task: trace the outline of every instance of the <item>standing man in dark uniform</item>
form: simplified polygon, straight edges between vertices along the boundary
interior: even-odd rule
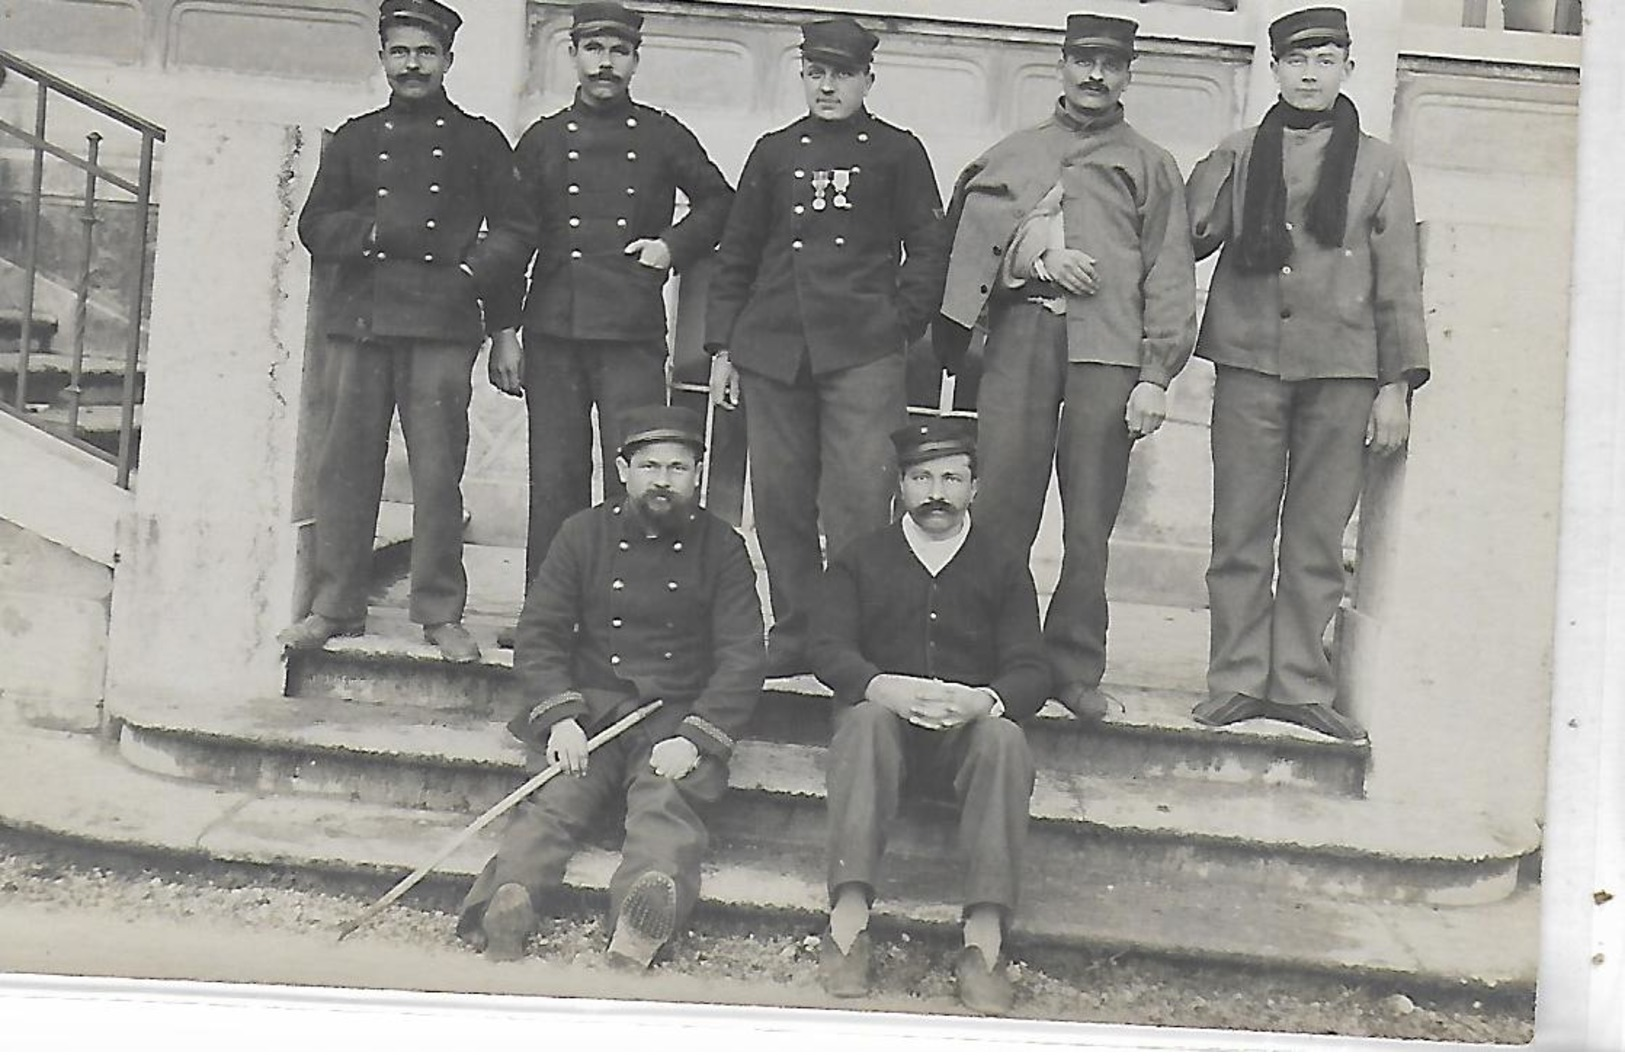
[[[955,225],[942,310],[939,355],[950,364],[965,347],[971,328],[983,318],[989,331],[979,392],[979,448],[986,472],[977,513],[981,524],[1026,556],[1036,538],[1054,464],[1063,510],[1064,554],[1060,578],[1045,617],[1044,634],[1061,701],[1080,718],[1100,719],[1115,703],[1100,687],[1107,660],[1109,540],[1123,501],[1133,444],[1159,429],[1166,415],[1166,388],[1190,358],[1196,330],[1194,264],[1180,173],[1172,155],[1128,125],[1120,99],[1131,80],[1137,24],[1129,19],[1077,13],[1069,16],[1057,72],[1062,94],[1051,117],[996,144],[962,173],[950,211]]]
[[[509,143],[494,123],[462,112],[446,98],[443,85],[460,16],[437,0],[383,0],[380,13],[381,60],[392,91],[389,105],[342,125],[327,148],[299,223],[299,235],[317,263],[334,266],[336,277],[323,302],[332,414],[320,457],[316,497],[316,587],[310,614],[278,636],[288,648],[316,648],[331,637],[362,634],[367,606],[369,569],[392,414],[399,408],[414,495],[410,616],[449,660],[477,660],[480,649],[461,624],[468,586],[462,562],[462,476],[466,459],[472,366],[486,334],[511,336],[520,314],[515,286],[536,236],[520,193]]]
[[[536,907],[560,886],[568,861],[607,803],[625,804],[625,834],[620,865],[611,880],[612,960],[645,968],[686,917],[698,898],[701,860],[709,843],[704,814],[727,790],[727,761],[759,698],[765,662],[760,608],[753,569],[741,538],[731,526],[696,506],[703,421],[685,408],[654,406],[629,412],[622,424],[624,439],[617,463],[626,498],[577,513],[562,526],[529,591],[516,635],[515,676],[527,704],[508,726],[515,735],[567,771],[520,805],[497,852],[465,897],[457,930],[496,960],[520,958],[537,922]],[[662,709],[588,757],[587,738],[651,699],[664,701]]]
[[[667,326],[663,290],[668,274],[714,251],[732,199],[732,188],[693,134],[673,116],[630,100],[628,86],[638,65],[643,17],[617,3],[594,0],[574,7],[569,49],[579,84],[573,104],[536,122],[522,137],[515,153],[526,199],[538,218],[540,233],[524,314],[524,383],[529,435],[529,520],[526,548],[526,585],[533,579],[561,522],[590,503],[593,462],[591,411],[597,406],[606,499],[617,498],[622,489],[609,468],[620,445],[619,422],[628,409],[666,401]],[[675,195],[680,189],[690,205],[684,220],[673,225]]]
[[[820,525],[830,553],[889,521],[896,474],[889,434],[906,419],[905,349],[935,315],[940,299],[943,240],[940,192],[925,149],[914,135],[872,117],[863,102],[875,79],[869,63],[878,38],[849,17],[804,25],[801,75],[810,114],[759,139],[746,162],[723,239],[708,304],[706,342],[713,355],[712,398],[723,407],[745,402],[754,516],[767,570],[775,619],[768,661],[773,674],[804,672],[809,603],[821,568]]]
[[[880,860],[905,787],[951,793],[959,805],[959,848],[964,864],[964,948],[956,965],[961,999],[977,1012],[1004,1013],[1013,997],[1001,954],[1003,937],[1015,910],[1035,767],[1019,722],[1031,717],[1045,701],[1051,682],[1039,629],[1037,599],[1027,559],[972,523],[968,508],[977,490],[976,452],[970,426],[946,418],[904,427],[895,434],[904,516],[898,523],[867,535],[834,556],[823,578],[813,621],[812,657],[815,673],[834,690],[838,722],[828,760],[830,923],[820,950],[820,980],[832,996],[859,997],[869,989],[871,946],[865,930],[880,877]]]

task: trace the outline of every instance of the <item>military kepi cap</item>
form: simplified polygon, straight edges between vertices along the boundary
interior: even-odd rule
[[[825,63],[845,69],[863,69],[869,65],[880,38],[852,18],[839,17],[807,23],[802,26],[803,40],[800,48],[802,57],[807,60]]]
[[[1337,44],[1347,47],[1351,42],[1345,10],[1336,7],[1324,6],[1299,10],[1282,16],[1271,24],[1269,33],[1272,55],[1277,58],[1294,49],[1316,47],[1327,44]]]
[[[1107,50],[1132,58],[1135,53],[1135,38],[1139,24],[1131,19],[1082,13],[1068,15],[1063,50],[1068,52],[1082,49],[1095,48]]]
[[[449,50],[463,20],[457,12],[437,0],[383,0],[380,6],[379,29],[381,33],[396,25],[406,24],[419,26],[436,35]]]
[[[975,455],[975,433],[971,423],[959,419],[934,417],[918,423],[913,423],[893,432],[890,436],[896,451],[899,468],[904,469],[924,461],[952,455]]]
[[[659,442],[678,442],[690,445],[698,454],[704,451],[704,419],[697,413],[684,407],[652,405],[628,410],[620,419],[624,437],[618,452],[624,459],[635,448],[644,444]]]
[[[644,20],[643,16],[611,0],[590,0],[574,6],[570,36],[573,42],[595,34],[606,34],[618,36],[635,45],[641,43],[641,28]]]

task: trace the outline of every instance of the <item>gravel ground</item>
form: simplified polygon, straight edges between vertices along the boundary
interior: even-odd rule
[[[1533,1008],[1527,1000],[1460,993],[1406,993],[1378,984],[1363,984],[1069,951],[1017,950],[1014,961],[1020,1018],[1515,1044],[1532,1040]],[[800,924],[758,921],[752,926],[706,914],[671,945],[649,977],[629,981],[604,967],[605,936],[592,903],[560,907],[566,915],[546,919],[521,974],[503,975],[453,939],[453,914],[461,885],[433,879],[343,944],[401,972],[416,961],[426,973],[407,982],[359,980],[354,984],[428,989],[641,997],[806,1007],[860,1007],[824,998],[816,980],[816,940]],[[288,977],[272,951],[325,950],[337,928],[389,887],[389,883],[211,864],[194,869],[149,865],[130,857],[46,843],[0,834],[0,931],[30,917],[82,921],[111,944],[119,930],[180,923],[176,936],[202,940],[217,932],[238,979],[334,983],[332,976]],[[955,1013],[952,947],[943,937],[877,932],[879,992],[862,1006],[909,1012]],[[83,965],[31,961],[0,951],[0,969],[105,975],[99,937],[77,953]],[[72,932],[61,926],[47,932],[70,944]],[[188,978],[185,967],[150,974]],[[306,961],[338,962],[320,953]]]

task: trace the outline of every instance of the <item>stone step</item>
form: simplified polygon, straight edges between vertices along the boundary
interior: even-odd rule
[[[1052,701],[1034,722],[1034,747],[1040,763],[1097,775],[1141,778],[1186,777],[1240,785],[1281,786],[1346,795],[1360,795],[1370,752],[1369,744],[1344,742],[1293,726],[1264,719],[1216,730],[1193,722],[1189,712],[1201,695],[1189,690],[1107,685],[1124,702],[1124,712],[1098,724],[1081,723]],[[507,719],[520,707],[511,669],[511,652],[494,648],[495,632],[509,619],[471,612],[466,621],[486,652],[476,665],[445,663],[409,623],[381,621],[375,608],[365,637],[333,640],[323,650],[289,656],[288,693],[299,696],[453,709]],[[809,744],[827,744],[831,730],[829,691],[811,677],[770,680],[751,732],[761,739]]]
[[[1148,954],[1487,992],[1532,994],[1538,957],[1539,891],[1532,883],[1494,905],[1441,907],[1274,892],[1183,874],[1148,884],[1106,872],[1100,862],[1084,858],[1068,871],[1033,871],[1011,937],[1014,956],[1029,956],[1045,947]],[[18,728],[0,739],[0,772],[8,773],[8,794],[0,804],[0,826],[171,859],[271,865],[283,868],[376,876],[380,891],[433,855],[468,821],[466,813],[376,806],[332,797],[269,794],[166,779],[122,764],[115,752],[90,737]],[[730,915],[788,917],[816,931],[825,906],[821,856],[791,849],[729,845],[716,849],[706,867],[701,908]],[[954,929],[959,919],[955,872],[894,855],[875,909],[881,927],[925,933]],[[494,850],[496,835],[488,829],[451,856],[429,880],[428,888],[461,890]],[[565,884],[599,899],[618,857],[612,852],[588,848],[573,860]]]
[[[122,402],[124,383],[124,358],[120,355],[106,355],[87,352],[82,359],[80,372],[81,406],[117,406]],[[27,397],[30,404],[47,404],[66,405],[66,391],[71,379],[71,355],[65,352],[32,352],[28,359]],[[14,350],[0,351],[0,393],[8,397],[14,392],[20,357]],[[144,397],[145,369],[141,365],[136,374],[136,402],[141,402]],[[5,340],[0,332],[0,343]]]
[[[24,314],[18,307],[0,307],[0,348],[5,348],[13,357],[21,342]],[[59,323],[54,317],[36,311],[32,315],[30,329],[30,351],[49,349],[59,330]]]
[[[1516,886],[1521,865],[1539,846],[1539,833],[1499,829],[1478,813],[1441,803],[1424,809],[1287,788],[1261,788],[1169,778],[1100,776],[1043,766],[1033,795],[1029,865],[1037,872],[1073,873],[1085,862],[1115,875],[1153,881],[1189,876],[1287,891],[1442,904],[1485,903],[1505,898]],[[150,772],[267,793],[311,793],[380,805],[479,812],[524,779],[524,753],[501,724],[480,712],[319,699],[280,698],[209,706],[124,702],[115,707],[124,759]],[[740,743],[730,768],[731,793],[717,810],[716,834],[722,843],[817,848],[825,840],[824,747],[753,740]],[[952,817],[942,806],[921,805],[901,824],[891,843],[897,855],[947,863],[954,858]]]

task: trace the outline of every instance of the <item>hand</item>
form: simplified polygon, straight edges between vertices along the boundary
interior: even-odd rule
[[[1077,296],[1090,296],[1098,291],[1096,260],[1081,250],[1067,248],[1058,249],[1052,248],[1045,251],[1039,259],[1052,281],[1068,293]]]
[[[636,255],[639,264],[663,272],[669,270],[672,264],[672,255],[669,247],[663,240],[640,238],[628,243],[623,251],[627,255]]]
[[[549,735],[546,752],[548,763],[559,765],[565,774],[580,776],[587,772],[588,758],[587,735],[575,719],[565,719],[553,725]]]
[[[993,699],[989,692],[949,682],[896,674],[880,674],[871,679],[865,694],[867,699],[883,706],[912,724],[928,729],[937,730],[951,728],[985,715],[991,710]]]
[[[656,744],[651,751],[650,764],[653,771],[659,776],[673,780],[679,780],[691,772],[699,761],[699,750],[693,742],[682,736],[673,736]]]
[[[713,403],[724,410],[731,410],[738,407],[740,399],[740,384],[738,371],[731,363],[728,351],[724,350],[716,353],[712,358],[709,382],[710,398]]]
[[[522,350],[516,331],[508,328],[492,336],[488,365],[488,372],[491,383],[496,389],[510,396],[522,396],[524,391],[522,381]]]
[[[1131,440],[1137,440],[1149,436],[1158,430],[1166,419],[1166,390],[1151,382],[1141,381],[1133,389],[1128,400],[1125,417],[1127,427]]]
[[[1408,386],[1403,382],[1396,382],[1380,388],[1373,404],[1366,432],[1365,441],[1372,453],[1381,457],[1390,456],[1404,447],[1408,440],[1410,421],[1408,398]]]

